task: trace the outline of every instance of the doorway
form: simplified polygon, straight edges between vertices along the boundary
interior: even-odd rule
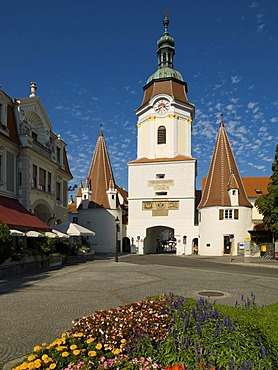
[[[144,240],[144,253],[176,253],[176,239],[174,236],[174,229],[166,226],[156,226],[147,229],[146,236]]]
[[[230,237],[231,236],[227,235],[222,237],[225,239],[223,239],[224,245],[224,254],[230,254],[231,252],[231,246]]]

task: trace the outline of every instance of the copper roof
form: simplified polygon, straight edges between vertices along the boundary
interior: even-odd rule
[[[228,137],[223,123],[221,121],[218,133],[215,147],[203,193],[201,201],[198,207],[199,209],[204,207],[215,206],[231,206],[228,190],[231,189],[238,189],[238,202],[239,206],[253,207],[252,206],[247,197],[243,183],[238,170]]]
[[[106,208],[110,208],[108,198],[106,192],[110,187],[115,188],[115,183],[111,165],[105,141],[102,131],[100,131],[100,134],[96,144],[94,155],[91,164],[87,179],[89,182],[90,187],[92,191],[92,195],[90,201],[97,206]]]
[[[152,81],[144,87],[144,95],[141,107],[145,105],[155,96],[161,94],[166,94],[170,96],[175,100],[188,104],[189,104],[186,94],[187,87],[186,83],[172,78],[161,79]]]
[[[141,158],[128,162],[128,164],[145,163],[165,162],[174,161],[182,161],[195,160],[195,158],[181,155],[178,155],[174,157],[173,157],[154,158],[154,159],[147,158],[145,157]]]

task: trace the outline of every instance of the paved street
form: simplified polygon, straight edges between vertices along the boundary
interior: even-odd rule
[[[109,259],[99,259],[82,264],[67,266],[60,269],[47,271],[0,280],[0,305],[1,309],[0,332],[0,369],[6,363],[31,352],[34,345],[53,340],[72,326],[72,320],[91,313],[96,310],[114,307],[146,298],[146,296],[171,292],[198,299],[201,292],[211,291],[223,294],[219,297],[208,298],[219,302],[232,305],[243,295],[247,298],[253,290],[258,304],[269,304],[278,301],[278,261],[265,261],[267,268],[262,266],[262,262],[251,264],[245,264],[238,259],[231,262],[229,258],[215,259],[198,257],[179,257],[171,255],[153,256],[141,256],[129,255],[120,257],[119,262],[115,263],[113,258]]]

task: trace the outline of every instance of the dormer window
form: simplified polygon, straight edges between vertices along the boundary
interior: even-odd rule
[[[0,127],[5,130],[7,129],[7,104],[5,102],[1,102],[0,100]]]
[[[61,150],[58,146],[57,148],[57,162],[60,163],[61,161]]]
[[[256,189],[255,192],[256,190],[256,194],[262,194],[262,190],[260,189]]]

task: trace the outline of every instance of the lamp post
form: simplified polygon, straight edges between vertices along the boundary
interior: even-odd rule
[[[115,220],[116,234],[116,236],[115,240],[116,238],[115,253],[115,262],[118,262],[118,233],[120,230],[120,224],[119,226],[120,221],[117,215],[117,218]]]

